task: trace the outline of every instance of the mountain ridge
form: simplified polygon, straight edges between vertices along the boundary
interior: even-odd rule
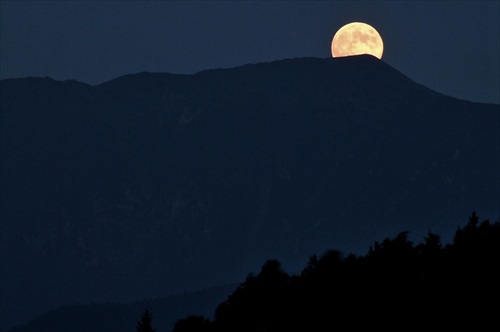
[[[328,62],[333,61],[350,61],[354,58],[363,58],[380,65],[388,69],[414,83],[430,93],[476,104],[498,105],[499,104],[471,101],[448,95],[439,92],[414,81],[409,77],[385,62],[384,61],[370,55],[359,55],[350,57],[332,58],[303,57],[291,58],[287,58],[269,61],[245,64],[227,68],[220,68],[206,69],[190,74],[145,71],[129,74],[125,74],[98,84],[89,84],[73,79],[57,80],[49,76],[41,77],[33,77],[33,76],[17,78],[7,78],[0,80],[6,83],[10,83],[16,81],[18,82],[26,80],[37,81],[44,81],[49,80],[56,82],[68,84],[80,84],[88,87],[99,88],[108,86],[120,82],[126,81],[130,79],[137,81],[138,77],[155,76],[164,78],[168,77],[185,78],[201,76],[228,71],[234,72],[234,71],[250,69],[257,67],[273,66],[279,63],[286,64],[291,61],[297,62],[302,61]]]

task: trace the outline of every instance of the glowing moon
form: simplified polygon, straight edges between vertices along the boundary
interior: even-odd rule
[[[383,52],[383,42],[379,33],[371,26],[365,23],[359,22],[352,22],[341,27],[334,36],[331,45],[332,57],[341,57],[354,55],[369,54],[381,59]]]

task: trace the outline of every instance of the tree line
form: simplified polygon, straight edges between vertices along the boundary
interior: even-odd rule
[[[313,255],[299,274],[291,275],[285,272],[279,261],[274,259],[266,261],[257,275],[251,273],[215,310],[213,320],[203,316],[193,315],[177,320],[172,332],[211,332],[304,331],[308,332],[373,330],[398,331],[500,331],[500,221],[492,223],[487,220],[481,222],[474,211],[465,226],[457,229],[450,244],[443,245],[438,234],[428,232],[421,243],[415,245],[408,238],[408,232],[404,231],[395,236],[373,244],[365,255],[342,255],[338,250],[328,250],[320,256]],[[136,332],[153,332],[151,313],[147,312],[149,322],[139,321]],[[149,328],[141,329],[140,324]]]

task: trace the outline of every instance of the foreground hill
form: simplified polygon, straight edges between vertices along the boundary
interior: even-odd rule
[[[350,255],[344,258],[338,251],[328,250],[321,257],[313,256],[299,275],[289,275],[282,269],[279,261],[268,260],[257,275],[251,275],[224,301],[215,309],[215,318],[211,320],[194,314],[176,322],[173,332],[292,331],[343,331],[362,330],[407,331],[437,330],[450,331],[498,331],[500,327],[498,318],[500,289],[500,220],[493,223],[487,220],[480,223],[477,214],[473,212],[466,226],[457,230],[451,243],[443,247],[438,234],[428,233],[424,240],[417,245],[408,240],[408,233],[403,231],[395,236],[374,244],[364,256]]]
[[[55,81],[49,78],[1,80],[1,302],[2,329],[64,304],[106,301],[128,301],[236,282],[269,258],[279,259],[287,270],[297,270],[310,255],[333,247],[345,252],[363,253],[374,239],[405,229],[419,239],[429,230],[451,237],[449,230],[460,226],[455,222],[475,209],[488,218],[500,216],[500,174],[499,105],[472,103],[444,96],[418,84],[381,61],[369,56],[331,59],[300,58],[183,75],[144,73],[124,76],[94,87],[74,81]]]
[[[408,232],[404,231],[374,243],[364,255],[345,255],[331,248],[319,256],[313,254],[300,273],[290,274],[284,271],[279,261],[272,259],[266,261],[257,274],[251,273],[238,285],[222,287],[151,300],[125,304],[102,304],[65,306],[49,312],[8,332],[45,332],[64,331],[79,332],[98,331],[115,332],[132,331],[139,321],[140,314],[148,311],[152,316],[151,326],[160,332],[289,331],[322,331],[363,329],[383,329],[387,331],[422,331],[430,328],[459,331],[497,331],[500,327],[497,317],[500,307],[497,300],[500,295],[500,221],[481,221],[474,211],[465,226],[457,229],[450,244],[442,244],[439,234],[429,232],[417,245],[408,239]]]

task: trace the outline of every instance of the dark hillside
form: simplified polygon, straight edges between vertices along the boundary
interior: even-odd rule
[[[123,76],[98,86],[90,86],[74,81],[55,81],[49,78],[0,80],[1,104],[1,296],[2,328],[25,321],[49,309],[72,303],[129,301],[236,282],[269,258],[276,258],[290,271],[299,269],[309,255],[334,247],[344,252],[363,253],[374,239],[405,229],[418,239],[430,230],[450,239],[459,219],[476,209],[489,218],[500,217],[500,114],[499,105],[473,103],[444,96],[418,84],[381,61],[369,56],[331,59],[298,58],[183,75],[145,73]]]
[[[432,329],[462,331],[494,331],[500,329],[500,323],[497,318],[500,305],[496,300],[500,294],[500,265],[500,221],[492,223],[487,220],[480,222],[477,214],[473,213],[466,226],[457,230],[452,243],[443,245],[438,234],[430,233],[417,245],[408,239],[408,232],[404,231],[373,245],[365,255],[343,255],[335,250],[325,251],[320,257],[312,256],[300,274],[286,274],[278,260],[267,260],[257,275],[251,274],[215,309],[215,319],[192,315],[177,321],[173,332],[276,331],[349,331],[353,330],[418,331]]]

